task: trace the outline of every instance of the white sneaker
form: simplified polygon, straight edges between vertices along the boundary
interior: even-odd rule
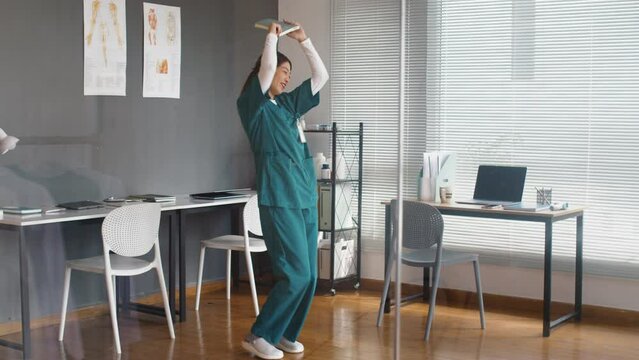
[[[248,334],[242,342],[242,347],[249,352],[256,356],[260,358],[269,360],[274,359],[282,359],[284,355],[282,351],[281,351],[276,348],[263,338],[259,337],[252,334]]]
[[[292,342],[287,339],[283,337],[282,337],[280,341],[276,346],[279,349],[288,353],[300,353],[304,352],[304,348],[303,344],[297,341],[293,342]]]

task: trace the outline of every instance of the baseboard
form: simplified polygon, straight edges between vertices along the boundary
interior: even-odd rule
[[[107,304],[100,304],[73,310],[67,313],[67,321],[75,321],[103,316],[109,313],[109,309]],[[55,314],[31,320],[31,329],[35,329],[49,326],[58,325],[60,322],[60,314]],[[0,324],[0,336],[3,336],[21,331],[21,321],[13,321]],[[225,289],[226,285],[225,280],[217,280],[208,282],[202,284],[202,293],[209,293]],[[155,304],[163,302],[160,292],[134,299],[133,301],[144,304]],[[196,286],[191,286],[186,289],[187,297],[195,296],[196,291]]]
[[[108,313],[109,309],[107,304],[100,304],[98,305],[90,306],[67,312],[67,321],[86,319],[97,317]],[[50,315],[36,319],[31,319],[31,329],[40,328],[55,325],[60,323],[60,314],[56,314],[54,315]],[[21,332],[21,321],[12,321],[0,324],[0,336]]]
[[[490,312],[510,314],[521,316],[541,318],[543,311],[543,301],[539,299],[533,299],[483,293],[484,309]],[[582,321],[594,324],[635,327],[639,326],[639,312],[592,305],[582,305]],[[437,304],[461,308],[477,308],[477,298],[475,292],[452,289],[439,288],[437,299]],[[382,293],[383,286],[383,280],[361,279],[361,289]],[[553,318],[569,313],[575,305],[559,302],[552,302],[552,308]],[[402,284],[402,292],[403,296],[415,294],[422,292],[422,285]]]

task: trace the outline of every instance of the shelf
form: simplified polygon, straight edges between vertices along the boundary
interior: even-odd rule
[[[336,284],[342,282],[349,281],[357,279],[357,274],[355,273],[347,275],[345,277],[337,278],[333,279]]]
[[[318,191],[318,204],[319,230],[325,233],[324,237],[330,240],[330,250],[327,255],[325,249],[318,255],[321,260],[319,264],[320,275],[327,279],[319,280],[328,283],[331,294],[335,295],[335,284],[352,280],[356,280],[355,289],[359,288],[359,281],[361,274],[360,262],[361,254],[361,227],[362,215],[361,211],[362,185],[363,124],[359,122],[359,127],[355,128],[351,126],[343,129],[339,128],[336,122],[324,124],[321,129],[316,128],[304,130],[305,134],[319,134],[329,137],[329,155],[326,159],[333,171],[332,175],[337,177],[336,168],[344,165],[344,178],[317,179]],[[348,272],[353,270],[354,274],[345,275],[344,267],[344,249],[339,247],[336,243],[338,239],[343,237],[354,241],[348,244],[350,260]],[[331,226],[336,227],[331,231]]]
[[[336,278],[333,280],[335,285],[341,284],[340,283],[359,279],[358,278],[357,273],[353,273],[340,278]],[[318,287],[325,287],[330,281],[330,279],[326,279],[318,278]]]
[[[339,130],[339,128],[336,132],[337,135],[359,135],[359,131],[357,130]],[[329,134],[333,133],[333,130],[310,130],[308,129],[303,131],[306,133],[322,133]]]
[[[335,182],[337,184],[344,183],[348,183],[359,182],[359,180],[357,179],[346,179],[340,180],[336,179]],[[331,183],[332,180],[328,179],[318,179],[317,182],[320,183]]]
[[[348,231],[357,230],[357,226],[355,225],[351,227],[337,228],[333,231],[335,232],[343,232]],[[331,232],[331,230],[330,229],[326,230],[319,229],[319,231],[327,232]]]

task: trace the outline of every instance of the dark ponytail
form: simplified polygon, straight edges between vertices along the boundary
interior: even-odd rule
[[[252,78],[252,77],[257,76],[258,73],[261,65],[261,55],[260,55],[254,65],[246,80],[245,81],[241,91],[241,95],[245,91],[249,84]],[[277,54],[277,67],[279,67],[282,63],[287,62],[289,63],[291,67],[291,72],[292,70],[292,63],[288,57],[278,51]]]

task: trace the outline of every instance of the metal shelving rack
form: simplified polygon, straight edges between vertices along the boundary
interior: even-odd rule
[[[330,134],[331,158],[331,179],[318,179],[318,186],[330,184],[331,190],[331,222],[330,229],[322,229],[320,224],[320,231],[328,232],[330,236],[330,280],[320,280],[318,288],[324,288],[327,281],[332,296],[336,293],[335,286],[339,283],[353,281],[355,290],[359,288],[361,276],[361,219],[362,185],[363,123],[359,123],[359,128],[354,130],[344,129],[339,129],[334,121],[331,129],[323,130],[304,130],[310,134]],[[335,256],[336,240],[341,237],[354,240],[353,259],[345,277],[335,278],[335,262],[339,260]],[[345,161],[346,179],[336,179],[337,157],[338,152],[343,155],[341,160]],[[344,203],[348,210],[344,215],[352,217],[351,221],[345,218],[336,218],[336,207],[338,200]],[[346,198],[344,187],[339,192],[341,198],[337,198],[338,193],[337,186],[350,187],[350,198]],[[352,222],[352,226],[344,227],[343,225]],[[344,265],[339,263],[338,268]]]

